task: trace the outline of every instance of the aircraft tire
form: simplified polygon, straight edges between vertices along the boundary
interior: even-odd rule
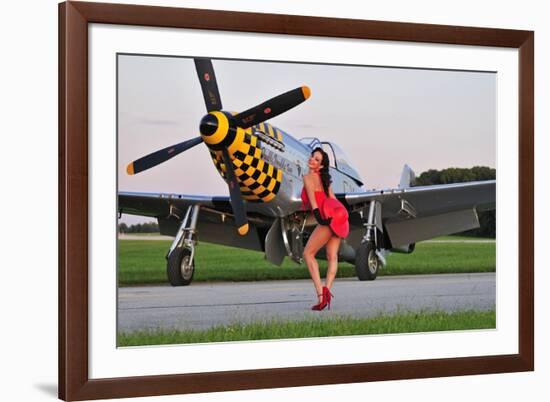
[[[195,268],[194,259],[190,265],[188,263],[191,253],[187,248],[181,247],[176,247],[168,259],[167,264],[167,274],[169,282],[172,286],[186,286],[191,283],[194,275]]]
[[[374,242],[365,242],[360,245],[356,252],[355,265],[356,275],[360,281],[371,281],[376,279],[381,264],[375,253],[376,249]]]

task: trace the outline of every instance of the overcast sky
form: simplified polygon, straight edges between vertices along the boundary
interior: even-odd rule
[[[305,103],[269,121],[297,138],[312,137],[335,142],[342,148],[361,175],[367,189],[396,187],[403,165],[407,162],[417,174],[426,170],[480,165],[496,167],[496,73],[407,69],[372,67],[245,61],[213,60],[214,67],[224,110],[239,112],[296,87],[308,85],[312,95]],[[120,191],[170,192],[188,194],[228,194],[227,187],[215,169],[205,145],[201,144],[163,164],[134,176],[126,175],[126,164],[154,151],[199,135],[198,124],[206,111],[193,60],[188,58],[132,56],[120,55],[118,59],[118,182]],[[133,223],[144,220],[124,216],[123,221]]]

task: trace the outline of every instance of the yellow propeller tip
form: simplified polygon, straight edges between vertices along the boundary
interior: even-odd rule
[[[311,96],[311,92],[310,88],[306,86],[302,86],[301,88],[303,93],[304,98],[307,99]]]
[[[248,223],[238,228],[238,231],[240,235],[246,235],[248,233],[249,227]]]
[[[126,170],[128,175],[134,175],[134,168],[133,163],[132,163],[128,164],[128,165]]]

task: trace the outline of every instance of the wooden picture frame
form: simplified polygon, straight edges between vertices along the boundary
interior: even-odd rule
[[[97,399],[316,385],[526,371],[534,371],[534,60],[534,32],[526,31],[373,21],[145,6],[96,3],[66,2],[59,5],[59,395],[64,400]],[[88,350],[88,130],[88,26],[92,23],[129,25],[347,38],[514,48],[519,50],[519,226],[521,230],[518,265],[519,275],[519,354],[508,355],[300,367],[189,374],[180,374],[100,379],[90,379],[88,368],[89,359]]]

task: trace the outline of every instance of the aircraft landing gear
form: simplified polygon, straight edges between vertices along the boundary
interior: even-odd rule
[[[383,261],[380,260],[377,245],[377,230],[376,221],[378,209],[376,201],[371,201],[369,206],[368,217],[367,221],[364,224],[366,231],[360,245],[356,251],[355,264],[356,275],[361,282],[367,280],[371,281],[376,279],[379,269],[383,265]]]
[[[195,247],[197,244],[196,229],[200,207],[197,204],[189,207],[167,255],[167,274],[169,282],[172,286],[188,286],[192,281],[195,269],[194,259]]]
[[[195,267],[194,262],[191,258],[191,251],[186,248],[179,247],[172,253],[168,259],[167,266],[167,272],[169,283],[173,286],[186,286],[190,284],[193,278]]]
[[[370,281],[375,280],[377,276],[379,268],[381,264],[376,253],[376,247],[373,241],[362,243],[361,244],[356,252],[355,267],[357,277],[361,281],[369,280]]]

